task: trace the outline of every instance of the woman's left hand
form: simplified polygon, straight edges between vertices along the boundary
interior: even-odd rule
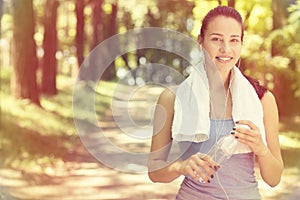
[[[247,145],[248,145],[251,150],[258,156],[262,156],[267,154],[268,150],[267,146],[263,142],[259,128],[252,122],[248,120],[241,120],[237,122],[235,127],[234,128],[234,134],[238,141]],[[246,125],[250,128],[243,127],[238,125]]]

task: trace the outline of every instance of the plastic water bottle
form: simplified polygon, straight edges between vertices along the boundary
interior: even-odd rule
[[[213,147],[208,153],[208,154],[212,159],[220,164],[229,159],[234,153],[237,147],[238,142],[236,138],[234,137],[235,136],[230,134],[223,137],[219,140],[217,142]]]
[[[234,135],[228,134],[230,135],[227,135],[218,140],[216,144],[213,147],[208,153],[207,155],[209,155],[212,159],[220,164],[229,159],[234,153],[237,147],[238,142]],[[199,182],[205,183],[201,177],[199,178]]]
[[[207,155],[209,155],[213,158],[212,159],[220,164],[231,157],[234,153],[237,147],[238,143],[238,142],[234,135],[230,134],[223,137],[219,140],[217,142]],[[247,125],[241,124],[236,124],[236,127],[245,129],[249,129],[251,128]]]

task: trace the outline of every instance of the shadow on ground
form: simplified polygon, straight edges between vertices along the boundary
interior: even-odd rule
[[[168,184],[152,183],[149,179],[146,172],[136,173],[123,172],[109,168],[93,157],[86,149],[79,137],[72,140],[73,146],[72,151],[67,151],[63,148],[60,148],[62,159],[55,162],[50,166],[42,166],[38,169],[34,168],[27,170],[23,170],[11,168],[0,168],[0,199],[11,200],[17,199],[61,200],[134,200],[161,200],[174,199],[182,180],[182,177],[173,182]],[[257,173],[259,183],[259,187],[263,200],[297,200],[300,198],[299,159],[299,149],[293,150],[283,150],[284,159],[289,163],[286,167],[281,183],[276,188],[271,188],[263,182]],[[100,123],[103,127],[105,137],[122,149],[129,151],[140,151],[145,152],[149,150],[150,144],[150,138],[146,138],[144,141],[139,140],[135,143],[127,140],[128,136],[120,131],[115,122],[111,111],[108,111],[106,116],[102,118]],[[146,98],[145,102],[152,104],[155,99],[149,101],[148,97],[154,93],[158,94],[157,89],[145,88],[139,91],[134,94],[138,96],[136,104],[133,94],[131,101],[131,105],[138,105],[135,109],[133,106],[131,112],[139,115],[143,125],[147,120],[140,115],[146,111],[142,109],[153,105],[141,104],[141,97]],[[99,140],[95,132],[92,138],[86,138],[97,150],[97,140]],[[50,138],[43,139],[45,145],[52,139]],[[125,127],[125,131],[135,131]],[[58,145],[61,141],[55,140]],[[32,141],[31,145],[35,145]]]

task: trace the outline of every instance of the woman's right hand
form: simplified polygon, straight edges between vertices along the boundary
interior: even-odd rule
[[[198,152],[190,157],[186,160],[180,162],[177,166],[177,172],[181,175],[189,175],[196,181],[198,181],[201,177],[202,181],[210,183],[210,179],[214,177],[213,175],[214,171],[216,171],[220,168],[220,164],[216,162],[209,156],[205,154],[202,154]]]

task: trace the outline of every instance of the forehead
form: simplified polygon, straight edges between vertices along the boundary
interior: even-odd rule
[[[207,30],[206,29],[207,34],[215,33],[219,33],[223,35],[240,35],[241,37],[242,29],[242,28],[239,22],[233,18],[229,17],[222,16],[218,16],[216,17],[215,17],[208,23]]]

